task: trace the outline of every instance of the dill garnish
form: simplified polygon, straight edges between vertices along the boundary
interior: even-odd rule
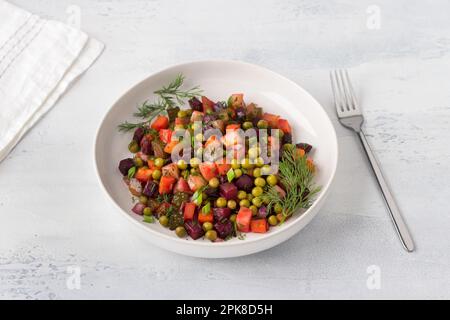
[[[279,193],[276,188],[271,186],[267,187],[262,197],[268,204],[269,211],[277,204],[281,205],[283,217],[282,222],[296,211],[299,209],[306,209],[310,207],[312,203],[314,195],[320,191],[320,187],[315,186],[314,179],[314,172],[308,163],[306,156],[301,156],[297,153],[295,148],[284,150],[279,166],[279,179],[281,183],[286,191],[285,197],[281,198]]]
[[[136,112],[133,115],[138,118],[144,119],[144,121],[135,123],[125,122],[118,126],[119,131],[126,132],[139,128],[145,128],[157,116],[161,114],[166,113],[177,104],[184,105],[184,99],[189,99],[201,95],[201,91],[198,86],[196,86],[190,89],[186,90],[181,89],[184,81],[184,76],[180,73],[175,79],[166,86],[161,89],[153,92],[158,96],[158,100],[155,102],[150,102],[146,101],[138,107]]]

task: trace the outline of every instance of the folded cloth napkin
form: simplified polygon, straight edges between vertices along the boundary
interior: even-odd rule
[[[89,37],[80,30],[56,21],[45,20],[26,11],[0,0],[0,162],[4,159],[28,130],[50,109],[73,82],[90,67],[103,50],[103,44]]]

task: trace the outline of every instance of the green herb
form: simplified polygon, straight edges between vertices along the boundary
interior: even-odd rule
[[[185,77],[180,73],[169,85],[165,86],[161,89],[154,92],[156,94],[163,100],[166,105],[172,107],[176,105],[176,103],[183,105],[184,103],[183,99],[190,99],[197,96],[201,95],[202,91],[196,86],[190,89],[186,90],[182,90],[181,87],[183,84]]]
[[[209,201],[202,209],[202,213],[205,215],[209,214],[211,210],[211,205]]]
[[[269,211],[277,203],[281,205],[282,209],[283,218],[282,222],[288,217],[292,215],[296,210],[309,208],[312,203],[314,195],[320,191],[320,187],[316,187],[313,180],[315,175],[308,165],[306,156],[300,156],[297,154],[295,149],[287,149],[284,152],[279,165],[279,178],[281,183],[285,188],[286,192],[286,196],[282,198],[275,187],[267,187],[262,197],[263,200],[268,202]]]
[[[227,176],[228,182],[231,182],[235,177],[235,173],[233,169],[231,169],[227,172]]]
[[[144,217],[143,221],[147,223],[154,223],[156,221],[154,217],[155,216],[144,216]]]
[[[200,188],[193,194],[192,201],[199,206],[202,204],[203,198],[203,192],[206,188],[206,186]]]
[[[167,113],[171,122],[180,108],[175,108],[176,103],[183,105],[184,103],[183,99],[190,99],[200,95],[202,91],[197,86],[187,90],[181,90],[184,80],[184,76],[180,74],[168,85],[154,92],[160,98],[155,102],[151,103],[147,101],[137,108],[137,110],[134,114],[134,116],[145,120],[143,121],[135,123],[125,122],[118,126],[119,131],[126,132],[139,128],[146,128],[152,121],[155,117],[163,113]]]
[[[131,179],[133,178],[136,172],[136,167],[134,166],[132,167],[128,170],[128,178]]]

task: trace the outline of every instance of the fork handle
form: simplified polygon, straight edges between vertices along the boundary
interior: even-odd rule
[[[370,147],[362,130],[357,133],[363,146],[377,180],[379,186],[382,192],[383,197],[387,206],[390,216],[397,232],[404,247],[408,252],[414,251],[414,243],[410,233],[406,224],[403,218],[392,194],[384,178],[380,167]]]

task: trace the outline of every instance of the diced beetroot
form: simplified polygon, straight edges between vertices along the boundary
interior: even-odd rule
[[[188,101],[190,106],[192,110],[198,111],[202,111],[203,107],[202,103],[198,98],[194,97]]]
[[[237,179],[235,183],[238,189],[242,190],[248,193],[251,192],[251,191],[253,187],[253,179],[249,176],[245,174],[243,175]]]
[[[220,197],[219,191],[218,188],[213,188],[209,186],[207,187],[206,187],[205,191],[204,191],[207,196],[211,198],[216,198]]]
[[[146,136],[144,136],[141,141],[140,143],[141,151],[143,154],[150,155],[152,151],[152,143],[150,139]]]
[[[228,200],[234,199],[237,197],[238,189],[234,184],[228,182],[221,185],[220,186],[220,195]]]
[[[309,153],[312,149],[312,145],[311,145],[307,143],[298,143],[297,142],[296,147],[302,149],[307,153]]]
[[[203,236],[204,234],[204,232],[202,228],[198,222],[189,220],[187,221],[186,221],[184,225],[187,232],[190,237],[195,240]]]
[[[133,140],[137,142],[138,143],[140,143],[142,139],[144,136],[145,132],[143,128],[141,127],[140,127],[136,129],[133,136]]]
[[[156,182],[150,180],[150,181],[147,182],[142,192],[145,196],[150,197],[156,196],[158,194],[158,190],[159,186],[158,185]]]
[[[143,215],[143,212],[146,206],[145,204],[140,203],[136,203],[134,207],[132,209],[133,212],[139,215]]]
[[[231,214],[231,210],[228,208],[213,208],[214,219],[219,222],[229,218]]]
[[[123,174],[121,175],[127,176],[128,174],[129,169],[131,168],[135,165],[134,162],[132,158],[128,158],[120,161],[119,166],[119,171]]]
[[[268,213],[268,211],[266,207],[265,206],[261,206],[258,211],[257,216],[260,218],[266,218]]]
[[[214,226],[217,232],[219,238],[224,239],[228,237],[232,232],[233,230],[233,226],[231,222],[232,221],[226,220],[222,222],[217,222]]]

